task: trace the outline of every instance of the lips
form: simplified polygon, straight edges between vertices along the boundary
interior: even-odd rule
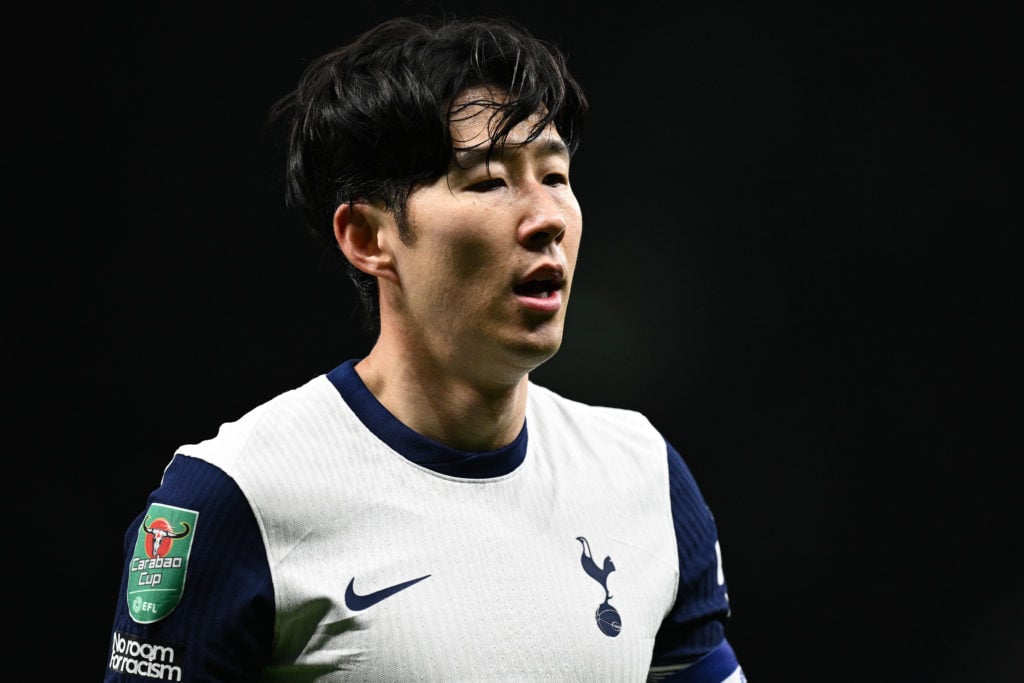
[[[563,276],[559,270],[554,268],[543,268],[529,275],[513,288],[515,293],[520,296],[532,298],[545,299],[552,297],[564,286]]]
[[[514,285],[513,291],[520,305],[527,311],[546,316],[551,316],[558,312],[563,306],[563,296],[562,292],[567,286],[563,273],[563,269],[556,264],[547,264],[533,270]]]

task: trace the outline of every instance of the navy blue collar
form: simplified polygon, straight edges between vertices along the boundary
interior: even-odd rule
[[[454,448],[419,434],[402,423],[382,405],[366,386],[354,368],[359,359],[350,359],[326,374],[341,396],[365,426],[389,446],[410,461],[439,473],[462,478],[482,479],[502,476],[515,470],[525,459],[527,443],[527,431],[525,422],[517,438],[509,445],[493,451],[465,451]]]

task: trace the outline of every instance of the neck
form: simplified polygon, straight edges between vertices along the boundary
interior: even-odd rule
[[[470,451],[494,450],[512,442],[521,431],[525,417],[528,376],[525,372],[512,380],[497,382],[474,377],[422,354],[390,352],[382,339],[354,368],[371,392],[396,418],[418,433],[455,448]]]

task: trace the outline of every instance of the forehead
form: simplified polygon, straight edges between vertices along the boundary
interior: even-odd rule
[[[497,132],[502,122],[502,108],[508,101],[508,93],[500,89],[487,87],[475,87],[463,91],[452,102],[449,125],[455,150],[474,148],[486,148]],[[504,143],[509,146],[517,146],[525,141],[538,123],[543,112],[539,110],[517,124],[509,133]],[[549,123],[544,131],[538,136],[537,141],[549,142],[561,139],[553,124]]]

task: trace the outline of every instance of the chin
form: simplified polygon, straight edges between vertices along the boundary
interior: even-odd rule
[[[561,334],[555,335],[530,336],[530,338],[520,340],[512,345],[512,351],[519,360],[522,367],[528,371],[534,369],[550,359],[557,353],[561,345]]]

